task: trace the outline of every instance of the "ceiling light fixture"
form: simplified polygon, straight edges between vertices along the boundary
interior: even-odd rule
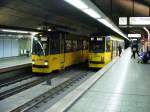
[[[97,18],[101,18],[101,15],[99,14],[94,10],[90,8],[86,9],[81,10],[88,15],[96,19]]]
[[[97,20],[106,26],[110,28],[111,28],[115,27],[109,22],[105,19],[101,18],[103,19],[97,19]]]
[[[48,31],[52,31],[52,29],[48,29]]]
[[[125,36],[127,35],[125,35],[121,32],[119,28],[118,28],[112,23],[108,20],[107,21],[107,17],[106,19],[102,18],[103,19],[96,19],[103,24],[111,29],[115,32],[122,36],[124,36],[122,37],[129,39]]]
[[[120,35],[129,40],[127,36],[111,21],[100,9],[95,6],[95,4],[94,4],[89,0],[63,0],[66,2],[81,10],[83,12],[87,14],[91,17],[97,20],[101,23],[108,27]]]
[[[101,15],[96,11],[92,8],[88,6],[89,5],[85,3],[87,2],[83,0],[63,0],[65,1],[77,8],[84,12],[85,13],[93,18],[97,19],[95,18],[101,18]]]
[[[26,31],[15,30],[13,30],[7,29],[9,30],[5,29],[3,29],[0,31],[6,32],[19,33],[30,33]]]
[[[64,0],[75,7],[79,9],[87,9],[89,7],[81,0]]]

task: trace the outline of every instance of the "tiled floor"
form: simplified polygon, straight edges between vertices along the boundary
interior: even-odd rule
[[[28,64],[31,63],[31,57],[21,56],[19,57],[13,57],[2,59],[0,57],[0,69],[10,67],[24,64]]]
[[[137,60],[131,59],[130,60],[131,52],[129,48],[121,57],[117,63],[98,81],[97,81],[95,85],[80,98],[68,111],[69,112],[150,112],[150,64],[139,64],[138,65]]]

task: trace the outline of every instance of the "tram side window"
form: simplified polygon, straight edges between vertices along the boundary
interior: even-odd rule
[[[116,41],[113,41],[113,51],[116,51],[117,47],[116,46]]]
[[[56,54],[60,53],[60,39],[58,38],[52,38],[51,41],[51,52],[50,50],[51,54]]]
[[[73,51],[76,51],[78,49],[77,40],[73,40]]]
[[[43,48],[43,50],[45,51],[45,55],[46,54],[50,53],[48,51],[48,43],[46,42],[42,42]]]
[[[83,41],[83,49],[86,50],[87,50],[89,45],[88,41],[84,40]]]
[[[82,50],[83,49],[82,40],[78,40],[78,50]]]
[[[72,50],[72,41],[70,40],[65,40],[65,52],[71,52]]]

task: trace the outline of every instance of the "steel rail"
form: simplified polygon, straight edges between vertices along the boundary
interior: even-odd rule
[[[62,93],[60,92],[63,92],[67,89],[75,84],[86,77],[89,72],[86,71],[86,72],[78,74],[77,75],[72,77],[66,81],[51,89],[37,97],[22,105],[11,111],[9,112],[27,112],[32,109],[37,108],[41,107],[40,106],[40,104],[46,103],[52,99],[56,96],[60,94]]]
[[[8,82],[3,82],[5,83],[0,84],[0,88],[13,84],[19,82],[30,78],[34,76],[32,75],[29,75],[19,78],[16,79]]]
[[[45,78],[41,78],[33,81],[20,86],[18,86],[14,88],[10,89],[0,93],[0,100],[2,100],[9,97],[22,91],[29,88],[41,83],[45,81],[46,80],[48,79]]]

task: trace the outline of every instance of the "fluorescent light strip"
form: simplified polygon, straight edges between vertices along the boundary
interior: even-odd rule
[[[28,31],[15,30],[7,29],[0,29],[0,31],[5,32],[17,33],[28,34],[34,36],[37,34],[38,34],[38,32]]]
[[[88,7],[83,1],[79,0],[64,0],[75,7],[79,9],[87,9]]]
[[[82,11],[90,16],[94,18],[101,18],[100,14],[97,13],[97,12],[90,8],[86,9],[83,9]]]
[[[112,29],[113,27],[113,25],[105,19],[97,19],[97,20],[106,26]]]
[[[129,40],[126,35],[122,33],[118,27],[114,24],[113,23],[111,20],[107,19],[107,16],[106,18],[105,14],[102,13],[100,9],[99,9],[89,0],[63,0],[70,4],[79,9],[93,18],[94,18],[103,24],[111,29],[125,38]],[[103,16],[105,17],[101,18],[103,14]]]
[[[3,29],[0,31],[6,32],[19,33],[30,33],[26,31],[15,30],[11,30]]]
[[[84,1],[80,0],[63,0],[70,4],[79,9],[85,13],[93,18],[98,19],[96,18],[101,18],[101,15],[93,9],[88,7],[88,6]]]
[[[109,21],[105,19],[104,18],[100,19],[96,19],[103,24],[111,29],[125,38],[129,39],[117,28],[117,27],[109,22],[107,22]]]

